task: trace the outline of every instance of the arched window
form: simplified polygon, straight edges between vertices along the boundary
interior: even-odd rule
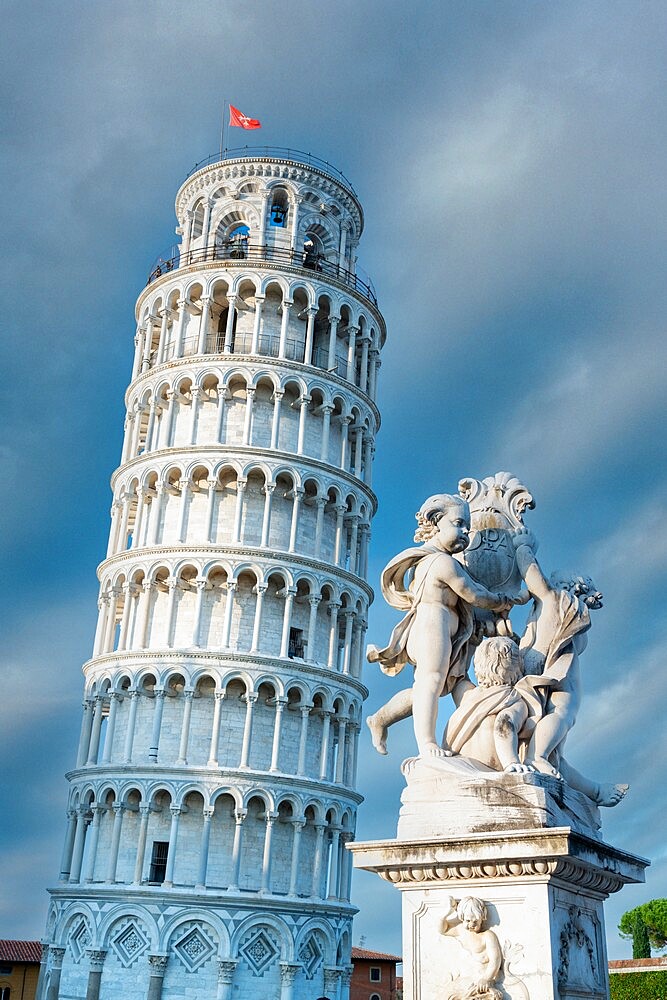
[[[249,227],[244,224],[239,224],[230,231],[228,238],[228,257],[235,259],[245,259],[248,254],[248,247]]]
[[[287,219],[288,209],[288,199],[287,192],[281,188],[274,189],[269,218],[271,227],[285,228]]]
[[[321,241],[317,235],[313,233],[307,233],[304,240],[303,249],[303,266],[318,271],[322,271],[322,262],[324,255],[323,247]]]
[[[374,993],[370,996],[369,1000],[381,1000],[380,994]]]
[[[0,1000],[10,1000],[11,990],[9,986],[5,986],[0,988]]]
[[[194,207],[192,222],[191,238],[195,239],[201,236],[203,231],[204,211],[204,206],[203,201],[201,198]]]

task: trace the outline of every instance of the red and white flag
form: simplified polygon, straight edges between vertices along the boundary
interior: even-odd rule
[[[259,120],[250,118],[230,104],[229,106],[230,116],[229,125],[242,128],[248,130],[260,128],[261,124]]]

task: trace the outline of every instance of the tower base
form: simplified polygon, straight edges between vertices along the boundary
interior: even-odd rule
[[[580,1000],[605,1000],[609,996],[603,909],[603,900],[629,882],[643,882],[647,861],[580,834],[567,827],[489,832],[462,836],[421,840],[391,840],[349,844],[357,868],[374,871],[402,891],[404,982],[404,1000]],[[475,926],[456,916],[459,902],[467,897],[483,902],[485,913]],[[469,904],[459,908],[459,914],[476,909]]]

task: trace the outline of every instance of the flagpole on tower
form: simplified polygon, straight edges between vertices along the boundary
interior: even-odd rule
[[[223,103],[221,121],[220,144],[220,148],[219,157],[221,161],[224,149],[224,138],[225,116],[225,111],[226,103],[223,98]]]

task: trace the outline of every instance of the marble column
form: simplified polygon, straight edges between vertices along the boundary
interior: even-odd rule
[[[212,727],[212,732],[209,753],[208,767],[218,767],[218,751],[222,703],[225,697],[225,691],[216,691],[214,695],[215,700]]]
[[[187,756],[191,717],[194,694],[193,688],[185,688],[183,692],[183,713],[180,738],[177,765],[184,766],[187,764]]]
[[[238,890],[240,871],[242,841],[243,835],[243,823],[247,815],[247,810],[236,810],[235,817],[235,827],[232,851],[232,878],[229,886],[229,890]]]
[[[267,811],[265,821],[265,835],[262,862],[262,869],[260,893],[270,893],[271,872],[272,864],[272,849],[271,851],[273,827],[275,822],[278,817],[276,813],[272,813]]]
[[[238,962],[236,959],[218,959],[218,983],[217,987],[216,1000],[231,1000],[232,995],[234,975]]]
[[[341,317],[336,315],[331,315],[330,318],[328,354],[327,368],[331,371],[336,369],[336,347],[338,323]]]
[[[116,692],[111,691],[109,694],[110,706],[107,721],[107,727],[103,749],[101,763],[106,764],[110,763],[112,754],[116,720],[120,695]]]
[[[274,405],[270,446],[271,450],[277,450],[278,446],[281,410],[281,405],[284,394],[284,390],[275,390],[273,395]]]
[[[148,755],[149,761],[157,764],[158,756],[161,726],[164,706],[165,689],[156,687],[154,691],[154,708],[152,732]]]
[[[275,705],[275,716],[270,767],[270,772],[277,772],[280,770],[279,765],[279,756],[281,729],[283,714],[285,707],[288,703],[287,698],[277,697]]]
[[[314,323],[317,312],[317,307],[310,306],[307,310],[307,323],[304,354],[304,364],[308,365],[312,365],[312,357],[314,333]]]
[[[63,959],[64,959],[66,949],[63,947],[56,947],[52,945],[49,950],[51,965],[49,979],[49,983],[46,995],[46,1000],[58,1000]]]
[[[116,880],[117,867],[123,819],[125,808],[124,803],[114,803],[113,807],[114,819],[106,878],[106,882],[113,884]]]
[[[332,713],[324,709],[320,714],[323,720],[319,773],[319,779],[322,781],[328,780],[329,764],[329,748],[330,726]]]
[[[261,322],[264,299],[264,296],[255,296],[255,312],[251,345],[251,354],[256,355],[259,353],[260,338],[261,332]]]
[[[198,875],[196,889],[203,890],[206,885],[206,878],[208,862],[208,857],[210,840],[211,822],[214,812],[214,807],[204,807],[203,814],[203,822],[199,854],[199,862]]]
[[[272,506],[272,500],[276,487],[276,483],[266,483],[263,488],[265,496],[262,525],[260,547],[268,547],[269,543]]]
[[[332,670],[337,669],[338,639],[338,611],[341,606],[340,602],[332,601],[328,604],[331,620],[330,626],[329,645],[327,667]]]
[[[310,609],[306,644],[308,661],[312,663],[316,662],[316,638],[317,618],[318,608],[321,601],[321,595],[312,595],[308,597],[308,602]]]
[[[331,415],[334,408],[330,404],[325,404],[320,407],[323,421],[321,440],[320,461],[325,462],[329,462],[329,443],[330,433]]]
[[[280,965],[281,985],[280,1000],[293,1000],[294,993],[293,988],[295,979],[298,972],[301,968],[301,965],[288,963],[281,961]]]
[[[59,880],[64,882],[68,881],[71,869],[75,836],[77,825],[77,811],[71,808],[67,813],[67,827],[61,859]]]
[[[251,744],[252,733],[253,707],[258,699],[258,692],[247,692],[244,698],[246,705],[246,712],[243,735],[241,757],[239,767],[241,769],[248,769],[249,765],[248,763]]]
[[[135,689],[130,689],[126,696],[130,698],[129,709],[129,713],[123,757],[123,762],[127,764],[132,762],[133,745],[136,726],[136,718],[138,706],[139,692]]]
[[[305,823],[305,818],[296,818],[292,823],[294,830],[293,837],[291,861],[290,876],[290,882],[288,895],[292,898],[296,896],[297,881],[300,868],[300,846],[301,836]]]
[[[100,988],[104,961],[107,953],[106,950],[90,949],[86,949],[86,954],[89,961],[89,970],[86,995],[86,1000],[99,1000]]]
[[[144,863],[147,839],[148,823],[152,809],[149,803],[141,803],[139,804],[140,823],[133,879],[133,885],[139,885],[142,883]]]
[[[149,983],[146,1000],[161,1000],[163,979],[165,974],[168,961],[168,955],[164,954],[149,954],[148,958],[150,974]]]
[[[225,609],[223,626],[222,647],[225,649],[229,648],[230,644],[232,618],[234,595],[238,585],[238,581],[234,580],[229,580],[226,585],[227,592],[226,597]]]
[[[310,713],[313,707],[311,704],[300,705],[301,721],[300,736],[297,769],[297,776],[302,777],[306,775],[306,764],[307,738]]]
[[[250,652],[258,652],[260,647],[260,641],[261,621],[264,597],[267,590],[267,585],[263,583],[257,583],[252,591],[256,594],[256,602],[253,629],[253,633]]]
[[[178,837],[179,823],[182,810],[180,806],[176,805],[170,805],[171,823],[169,837],[169,843],[165,876],[163,886],[168,888],[173,886],[173,881]]]
[[[223,349],[224,353],[229,354],[232,349],[233,326],[235,314],[235,304],[237,296],[231,292],[227,297],[228,301],[228,311]]]
[[[88,884],[94,880],[94,874],[101,819],[104,812],[106,812],[106,808],[96,803],[91,803],[91,809],[93,817],[90,830],[87,856],[85,869],[83,875],[83,881]]]
[[[286,358],[287,334],[291,307],[294,301],[284,297],[282,305],[282,314],[278,357],[282,359]]]
[[[289,642],[293,605],[294,599],[296,595],[296,589],[288,588],[285,592],[285,606],[284,610],[280,652],[279,654],[281,658],[287,658],[289,650]]]

